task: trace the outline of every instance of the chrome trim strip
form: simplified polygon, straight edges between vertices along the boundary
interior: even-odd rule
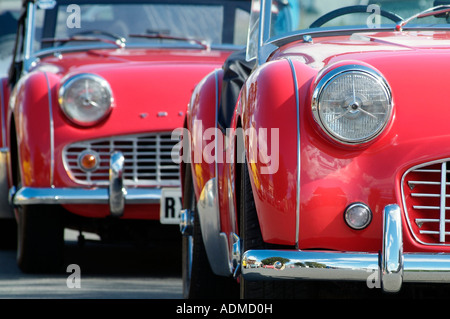
[[[289,57],[287,62],[289,62],[292,73],[294,85],[296,106],[296,110],[297,138],[297,175],[296,206],[296,219],[295,221],[296,225],[295,238],[296,248],[300,247],[299,246],[299,231],[300,223],[299,225],[300,217],[300,187],[301,183],[300,178],[301,159],[300,130],[300,119],[299,100],[298,85],[298,81],[295,69],[292,61]]]
[[[57,204],[109,204],[109,192],[108,188],[94,188],[90,189],[82,188],[43,188],[23,187],[13,196],[13,205]],[[161,189],[157,188],[129,188],[125,195],[125,204],[159,204],[161,196]]]
[[[391,26],[383,26],[379,28],[374,29],[366,28],[330,27],[324,27],[313,29],[308,29],[296,30],[280,35],[270,38],[266,43],[262,44],[265,45],[271,44],[279,48],[287,43],[296,42],[294,41],[302,40],[304,36],[310,36],[311,38],[322,37],[329,37],[347,35],[351,35],[357,33],[373,33],[374,31],[379,32],[392,32],[396,25]],[[405,29],[402,31],[448,31],[450,28],[446,27],[434,26],[427,27],[425,26],[412,26]]]
[[[251,250],[244,252],[242,257],[243,263],[241,267],[242,274],[246,280],[308,279],[317,280],[367,281],[368,287],[378,287],[387,292],[399,291],[403,282],[431,282],[450,283],[450,253],[402,253],[402,234],[400,210],[399,205],[388,205],[385,209],[384,227],[383,227],[385,242],[382,254],[361,252],[325,251],[277,250]],[[276,267],[265,267],[261,262],[268,258],[284,258],[290,261]],[[379,267],[384,263],[381,270]]]
[[[218,157],[219,155],[217,151],[218,149],[218,139],[219,133],[218,122],[218,118],[219,98],[218,71],[216,70],[214,71],[215,81],[215,142],[214,140],[215,146],[214,144],[215,150],[215,164],[214,162],[215,175],[217,178],[218,174],[218,162],[219,158]],[[219,154],[222,155],[224,154]]]
[[[219,211],[218,194],[216,178],[211,178],[205,185],[201,193],[197,204],[199,220],[200,223],[202,236],[209,263],[213,272],[217,275],[226,276],[231,276],[232,272],[230,265],[228,242],[226,234],[220,232],[220,218]]]
[[[110,159],[109,182],[109,200],[110,212],[112,216],[118,217],[122,216],[124,211],[126,190],[125,191],[123,180],[124,158],[123,154],[117,151],[112,154]]]
[[[54,169],[55,163],[54,130],[53,111],[51,90],[49,80],[46,72],[43,72],[44,76],[45,76],[48,93],[47,97],[48,97],[49,115],[49,119],[50,141],[50,184],[53,188],[54,184]]]
[[[439,228],[439,240],[441,243],[445,242],[445,234],[446,236],[445,229],[446,207],[446,186],[447,166],[445,161],[444,161],[441,166],[441,178],[440,199],[440,207]]]
[[[263,56],[263,51],[264,45],[269,38],[270,37],[270,16],[272,1],[264,1],[261,5],[261,9],[262,11],[260,15],[258,35],[258,46],[257,61],[258,65],[262,65],[267,59]],[[268,17],[269,19],[265,19]]]
[[[261,6],[262,13],[260,23],[261,21],[260,34],[260,46],[261,46],[270,39],[271,14],[272,12],[272,0],[268,0],[263,2]]]
[[[35,10],[34,3],[29,1],[27,11],[27,26],[25,31],[24,44],[24,48],[23,52],[24,56],[24,63],[31,58],[31,55],[33,51],[34,28]]]
[[[116,48],[118,45],[101,42],[100,43],[81,45],[69,45],[54,47],[45,48],[37,50],[33,53],[34,58],[39,58],[45,56],[51,55],[57,53],[63,54],[72,52],[108,49]],[[162,48],[177,49],[187,49],[198,50],[199,46],[195,44],[191,45],[187,43],[179,44],[163,44],[153,45],[149,43],[136,43],[134,44],[128,43],[126,47],[128,49],[158,49]],[[240,50],[245,49],[245,46],[241,45],[225,44],[211,44],[211,50],[226,51],[236,51]]]

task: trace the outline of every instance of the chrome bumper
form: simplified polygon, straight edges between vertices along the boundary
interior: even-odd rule
[[[15,193],[13,200],[14,205],[56,204],[109,204],[109,190],[106,188],[80,189],[74,188],[36,188],[24,187]],[[125,203],[134,204],[153,204],[160,203],[161,189],[154,189],[133,188],[131,189],[125,189],[124,198]]]
[[[122,217],[125,204],[159,204],[161,196],[161,189],[155,188],[125,188],[123,181],[123,170],[124,158],[121,152],[116,152],[111,155],[110,167],[109,188],[55,188],[53,187],[45,188],[23,187],[16,192],[15,190],[10,190],[10,201],[14,205],[58,204],[108,204],[110,208],[111,216]]]
[[[388,205],[384,211],[383,244],[379,253],[321,251],[281,250],[250,250],[243,253],[241,261],[241,272],[245,279],[250,280],[308,279],[315,280],[331,280],[366,281],[369,288],[381,288],[387,292],[398,292],[401,288],[403,282],[429,282],[450,283],[450,254],[438,253],[403,253],[402,225],[400,207],[396,205]],[[269,265],[264,265],[264,260],[271,260]]]

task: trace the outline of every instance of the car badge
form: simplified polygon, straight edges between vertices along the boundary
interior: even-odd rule
[[[159,112],[157,113],[157,117],[167,117],[168,115],[168,113],[163,111],[161,112]]]

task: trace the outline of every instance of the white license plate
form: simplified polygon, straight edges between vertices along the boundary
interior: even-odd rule
[[[180,220],[180,212],[182,208],[181,188],[162,188],[161,198],[160,203],[160,222],[163,224],[179,224]]]

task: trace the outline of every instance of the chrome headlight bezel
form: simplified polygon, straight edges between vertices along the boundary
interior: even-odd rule
[[[72,76],[71,76],[64,80],[58,92],[58,100],[61,110],[70,121],[77,125],[86,127],[95,125],[100,122],[108,116],[112,109],[114,100],[112,90],[109,84],[105,79],[98,75],[89,73],[82,73]],[[98,103],[89,97],[84,97],[85,104],[81,105],[74,102],[69,101],[68,95],[79,81],[93,81],[99,91],[93,92],[100,94],[103,101],[100,109],[95,112],[89,112],[88,108],[83,110],[83,107],[87,107],[87,104]],[[83,97],[79,95],[75,95],[79,98],[78,102],[82,104]]]
[[[390,87],[384,77],[377,71],[365,65],[360,65],[350,64],[338,66],[319,76],[314,89],[312,99],[312,112],[314,120],[325,134],[333,140],[344,145],[356,145],[365,144],[373,140],[383,132],[392,118],[393,110],[392,94]],[[335,80],[344,75],[348,75],[351,74],[355,74],[366,77],[371,80],[374,84],[379,86],[379,90],[383,93],[386,100],[385,113],[382,119],[376,127],[363,136],[352,138],[344,136],[338,132],[334,131],[328,124],[321,112],[323,106],[321,100],[324,92]],[[360,112],[364,111],[361,105]],[[355,105],[357,111],[358,105]]]

